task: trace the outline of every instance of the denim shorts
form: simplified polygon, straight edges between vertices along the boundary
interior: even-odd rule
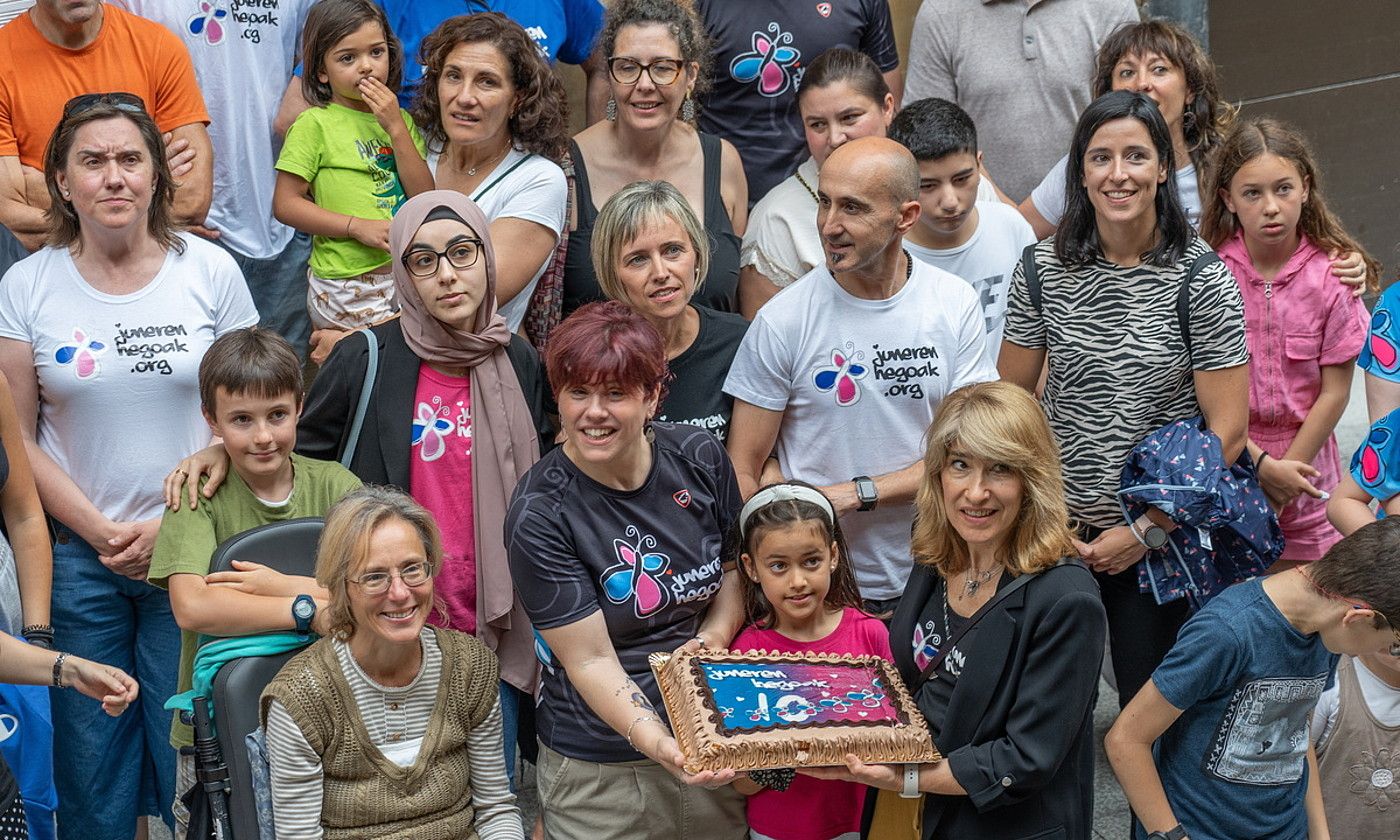
[[[173,824],[169,806],[174,797],[176,752],[169,742],[170,713],[162,707],[176,689],[181,637],[165,592],[142,581],[132,580],[113,573],[100,563],[94,550],[71,530],[59,525],[53,552],[52,620],[57,648],[96,662],[115,666],[132,675],[140,685],[139,699],[118,718],[106,716],[99,703],[69,688],[51,690],[54,732],[54,769],[59,801],[58,814],[59,840],[131,840],[138,815],[157,814],[169,825]]]

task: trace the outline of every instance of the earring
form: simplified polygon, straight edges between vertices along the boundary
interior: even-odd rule
[[[605,119],[611,122],[616,121],[617,117],[617,105],[615,99],[610,97],[606,105],[605,112]]]
[[[686,122],[694,122],[696,117],[696,108],[691,96],[688,92],[683,102],[680,112],[681,119]]]

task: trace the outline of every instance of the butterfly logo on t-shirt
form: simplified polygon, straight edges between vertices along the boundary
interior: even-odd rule
[[[202,0],[198,4],[201,11],[188,19],[188,28],[192,35],[197,36],[203,34],[208,44],[216,45],[224,39],[224,29],[221,22],[228,14],[227,10],[219,7],[213,2]]]
[[[1384,335],[1389,331],[1392,321],[1390,313],[1383,309],[1378,309],[1371,318],[1371,328],[1366,347],[1359,364],[1364,369],[1370,366],[1366,357],[1367,355],[1386,373],[1394,373],[1400,369],[1400,353],[1395,344]]]
[[[73,364],[76,375],[79,380],[86,380],[96,377],[101,370],[97,357],[107,349],[105,344],[95,338],[90,338],[82,328],[74,328],[72,333],[74,343],[62,345],[55,351],[54,358],[57,363],[63,365]]]
[[[419,456],[422,461],[427,462],[435,461],[445,453],[447,446],[447,437],[455,428],[454,423],[445,417],[438,416],[437,407],[421,401],[417,406],[416,416],[412,423],[412,433],[411,446],[419,447]]]
[[[1362,483],[1368,487],[1377,487],[1385,482],[1385,461],[1382,453],[1389,443],[1393,433],[1386,427],[1378,427],[1371,430],[1366,440],[1356,455]]]
[[[783,32],[777,21],[769,23],[767,29],[769,36],[757,31],[752,34],[752,51],[740,54],[732,61],[730,67],[731,77],[744,84],[758,80],[757,91],[765,97],[775,97],[785,93],[793,82],[788,69],[794,67],[801,54],[799,50],[788,46],[793,40],[791,33]]]
[[[656,613],[666,605],[668,594],[657,578],[669,567],[670,559],[666,554],[647,550],[656,547],[657,541],[653,535],[642,535],[636,526],[629,525],[625,533],[633,540],[615,539],[614,546],[618,562],[604,571],[600,581],[607,598],[614,604],[624,604],[632,600],[637,618],[646,618]]]
[[[862,352],[855,351],[853,342],[846,342],[844,350],[834,348],[831,353],[831,365],[819,367],[814,376],[814,384],[822,392],[835,391],[837,405],[843,407],[855,404],[860,399],[860,389],[856,381],[866,376],[868,369],[857,361],[865,356]]]
[[[914,659],[916,667],[921,671],[938,655],[942,637],[930,627],[926,636],[924,627],[915,624],[913,636]]]

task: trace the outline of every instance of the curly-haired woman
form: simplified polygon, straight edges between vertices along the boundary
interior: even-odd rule
[[[567,148],[565,91],[525,29],[500,13],[483,13],[448,18],[422,41],[419,57],[425,72],[411,111],[429,146],[428,164],[438,189],[454,189],[470,197],[486,214],[497,256],[496,293],[500,314],[512,332],[519,331],[530,297],[556,249],[565,221],[568,185],[559,164]]]

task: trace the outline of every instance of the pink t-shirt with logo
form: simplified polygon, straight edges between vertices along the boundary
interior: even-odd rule
[[[441,531],[444,555],[441,569],[435,574],[435,592],[446,608],[446,617],[433,613],[432,624],[471,634],[476,632],[477,582],[472,495],[472,435],[470,378],[443,374],[423,362],[420,366],[413,407],[409,481],[410,495],[432,513]]]
[[[747,798],[747,814],[750,830],[775,840],[824,840],[859,831],[867,788],[859,783],[818,779],[798,774],[786,791],[766,789]],[[771,652],[876,655],[892,661],[887,628],[882,622],[847,606],[836,629],[824,638],[809,643],[793,640],[774,629],[764,630],[751,625],[742,630],[729,646],[734,651],[763,650]]]

